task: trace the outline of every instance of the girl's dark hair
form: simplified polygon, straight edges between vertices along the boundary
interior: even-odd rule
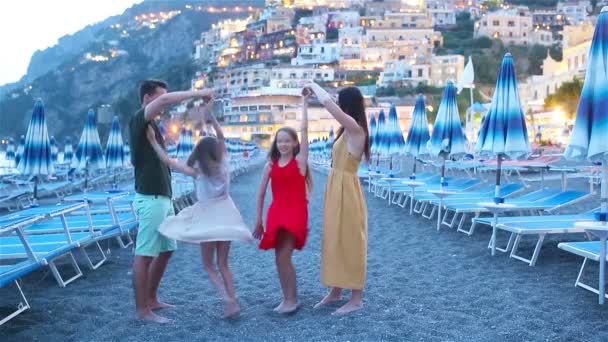
[[[365,105],[363,95],[357,87],[346,87],[339,91],[338,96],[338,104],[342,111],[352,117],[364,131],[365,135],[365,144],[364,153],[365,159],[369,162],[371,154],[370,149],[369,133],[365,111]],[[336,135],[336,141],[344,132],[344,127],[340,127]]]
[[[296,146],[293,152],[293,157],[297,156],[300,151],[300,145],[298,137],[296,130],[290,127],[283,127],[276,131],[271,147],[268,154],[268,158],[271,163],[277,163],[280,157],[280,152],[277,145],[277,137],[280,132],[286,132],[296,142]],[[313,185],[312,176],[310,172],[310,167],[311,166],[307,165],[305,177],[308,190],[312,190]]]
[[[221,163],[224,157],[224,152],[221,148],[217,138],[209,136],[202,138],[197,144],[190,155],[187,161],[187,166],[193,167],[198,163],[198,167],[204,175],[208,177],[218,175]]]

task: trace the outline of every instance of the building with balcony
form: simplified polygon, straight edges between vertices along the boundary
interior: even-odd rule
[[[291,64],[296,66],[303,65],[318,65],[329,64],[337,62],[339,57],[340,48],[338,43],[320,43],[314,44],[300,45],[297,50],[297,56],[291,60]]]
[[[531,13],[528,8],[524,6],[487,13],[479,20],[475,24],[475,30],[474,34],[476,38],[483,36],[501,40],[504,44],[527,45],[531,43],[531,34],[533,27],[533,18]]]

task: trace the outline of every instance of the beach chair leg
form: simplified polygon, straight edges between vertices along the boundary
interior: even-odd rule
[[[0,320],[0,326],[7,322],[18,315],[22,312],[29,309],[31,307],[30,306],[19,284],[18,280],[15,280],[14,283],[21,297],[16,309],[16,310],[11,313]]]
[[[422,209],[421,214],[424,218],[431,219],[434,215],[436,208],[436,206],[432,205],[427,202],[424,202],[422,206]],[[426,215],[427,210],[425,210],[429,207],[431,207],[431,211],[430,214]]]
[[[418,202],[414,202],[414,209],[413,211],[418,214],[421,214],[423,209],[424,209],[423,207],[425,203],[420,201],[416,201]],[[412,201],[414,201],[414,198],[411,198]]]
[[[66,280],[62,278],[60,273],[56,266],[55,262],[57,258],[48,261],[48,264],[52,272],[55,279],[60,287],[64,287],[75,280],[82,276],[83,274],[74,257],[72,253],[68,252],[62,256],[67,256],[70,258],[70,262],[76,274],[72,277]]]
[[[126,248],[130,246],[134,243],[132,238],[131,237],[130,233],[128,233],[124,235],[126,235],[126,239],[127,241],[126,244],[123,240],[122,235],[117,236],[116,238],[117,242],[122,249]]]
[[[530,266],[535,266],[546,235],[544,234],[540,234],[536,244],[531,258],[530,259],[517,255],[518,247],[522,236],[518,234],[515,243],[511,252],[510,257],[527,263]]]
[[[588,258],[585,258],[583,262],[578,275],[575,283],[575,287],[579,287],[596,294],[599,294],[599,292],[596,288],[581,281],[581,279],[584,273],[585,268],[587,264]],[[608,299],[608,293],[604,296]]]
[[[459,216],[459,214],[455,212],[449,225],[447,225],[451,228],[454,228],[454,226]]]
[[[95,241],[93,244],[97,247],[97,250],[101,256],[101,258],[98,262],[94,264],[91,259],[86,250],[86,246],[81,246],[80,249],[81,252],[85,258],[87,262],[87,266],[92,270],[95,270],[101,266],[107,260],[106,256],[98,242],[99,241]]]
[[[466,213],[462,213],[461,218],[457,227],[457,231],[462,232],[463,232],[462,227],[463,227],[467,217],[467,215]]]
[[[517,238],[515,238],[515,243],[513,242],[515,233],[511,233],[506,247],[502,248],[503,247],[498,247],[498,245],[494,248],[498,251],[505,253],[511,250],[512,246],[516,246],[519,242],[519,239],[520,235],[517,235]],[[490,241],[487,248],[491,249],[491,243],[492,239],[490,239]],[[498,233],[499,229],[498,230],[497,228],[496,233]],[[498,237],[496,235],[496,241]]]
[[[452,227],[451,224],[457,216],[458,215],[455,211],[452,217],[452,221],[449,220],[449,211],[446,209],[443,216],[441,224],[451,228]]]

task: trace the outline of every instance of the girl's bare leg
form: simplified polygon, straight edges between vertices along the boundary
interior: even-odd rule
[[[234,286],[233,276],[229,268],[228,259],[229,252],[231,244],[230,242],[218,242],[217,255],[218,269],[223,279],[224,287],[226,291],[226,295],[224,307],[224,318],[232,318],[237,316],[240,312],[240,307],[236,299],[235,287]]]
[[[291,234],[281,229],[278,234],[278,245],[275,251],[275,256],[277,268],[284,298],[282,303],[277,308],[276,306],[275,311],[284,314],[293,312],[297,310],[299,306],[297,295],[296,272],[292,262],[292,256],[295,245],[295,237]]]
[[[351,299],[345,304],[334,312],[332,315],[345,315],[363,308],[363,290],[352,290]]]
[[[337,301],[340,301],[342,298],[342,289],[337,287],[332,287],[327,295],[318,303],[314,306],[315,309],[323,307]]]
[[[205,243],[201,243],[202,256],[203,260],[203,266],[209,277],[209,279],[213,285],[219,292],[223,300],[226,300],[227,297],[225,288],[222,279],[219,277],[215,268],[214,258],[218,243],[216,242],[207,242]]]

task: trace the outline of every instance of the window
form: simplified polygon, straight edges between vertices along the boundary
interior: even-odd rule
[[[509,37],[513,37],[513,32],[509,32]]]
[[[418,69],[418,77],[422,77],[423,75],[423,70],[422,69]]]
[[[501,23],[497,20],[494,20],[492,23],[493,26],[499,26],[500,24]]]
[[[514,27],[515,26],[515,22],[513,21],[508,21],[508,27]]]
[[[325,52],[325,48],[323,47],[321,47],[321,53],[324,53]]]

